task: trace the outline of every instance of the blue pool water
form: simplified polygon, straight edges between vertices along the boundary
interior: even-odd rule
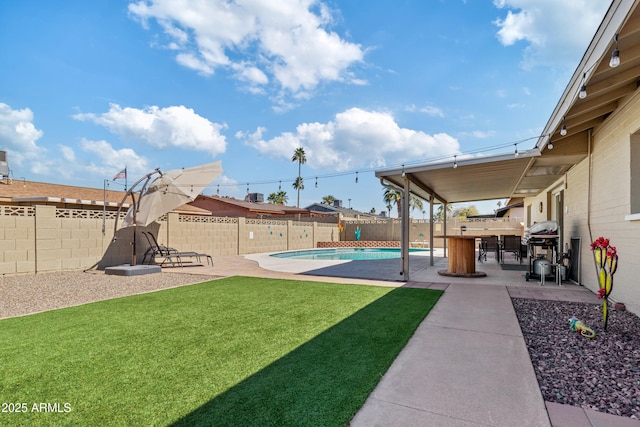
[[[311,250],[293,251],[271,254],[271,256],[282,258],[300,259],[309,260],[374,260],[400,258],[401,254],[400,248],[338,248],[336,249],[321,249]],[[410,253],[428,252],[429,249],[410,248]]]

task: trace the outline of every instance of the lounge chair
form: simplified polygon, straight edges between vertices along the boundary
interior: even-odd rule
[[[177,249],[158,244],[157,240],[151,232],[141,232],[146,238],[150,246],[143,258],[143,264],[149,256],[150,262],[154,262],[157,257],[162,258],[161,266],[168,262],[170,262],[173,267],[177,263],[181,268],[183,265],[183,258],[195,258],[197,263],[202,264],[202,258],[207,258],[207,265],[213,266],[213,261],[211,255],[189,251],[178,251]]]

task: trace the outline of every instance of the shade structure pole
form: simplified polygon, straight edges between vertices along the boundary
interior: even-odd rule
[[[430,195],[429,199],[430,215],[429,227],[430,231],[430,241],[429,245],[430,249],[429,253],[430,257],[430,266],[434,266],[434,220],[433,222],[434,214],[434,209],[433,204],[434,200],[434,196]]]
[[[409,243],[410,221],[409,213],[410,199],[410,181],[406,176],[404,179],[404,188],[402,194],[402,217],[401,221],[402,227],[401,245],[402,257],[402,272],[404,281],[410,281],[409,266]]]
[[[136,246],[136,215],[138,208],[135,193],[136,193],[135,189],[141,182],[146,181],[140,190],[140,195],[143,194],[153,175],[158,174],[162,177],[162,172],[158,169],[153,170],[155,171],[149,173],[140,179],[126,191],[126,192],[118,207],[118,209],[114,223],[114,230],[113,239],[115,242],[120,213],[125,202],[128,197],[131,197],[132,201],[133,221],[133,239],[131,265],[135,266],[137,261]]]
[[[443,242],[443,254],[446,259],[447,255],[447,220],[448,206],[447,202],[444,202],[443,207],[443,233],[444,237]]]

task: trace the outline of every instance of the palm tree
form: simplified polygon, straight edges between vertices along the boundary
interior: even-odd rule
[[[303,180],[301,177],[297,177],[295,181],[293,182],[292,187],[297,190],[298,194],[298,204],[299,206],[300,194],[300,190],[302,190],[304,189],[304,185]]]
[[[285,191],[279,191],[276,193],[270,193],[267,199],[268,202],[273,204],[286,205],[287,201],[288,201],[288,197]]]
[[[443,221],[444,219],[444,204],[440,204],[435,214],[434,215],[434,221]],[[453,205],[451,204],[447,204],[447,217],[451,217],[453,212]]]
[[[402,216],[401,215],[401,205],[402,195],[400,191],[392,190],[388,188],[384,190],[383,199],[389,209],[389,213],[391,213],[391,208],[393,204],[396,204],[398,211],[398,217]]]
[[[387,188],[384,192],[383,199],[390,212],[392,204],[396,204],[398,212],[398,218],[402,217],[401,216],[402,210],[402,193],[396,190],[392,190]],[[416,195],[411,195],[409,203],[412,210],[416,209],[423,210],[423,205],[422,200],[415,196]]]
[[[335,199],[335,197],[331,195],[327,195],[322,198],[322,204],[331,205],[334,203]]]
[[[295,150],[294,154],[291,159],[292,162],[298,162],[298,176],[296,180],[293,185],[293,189],[297,189],[297,206],[295,207],[300,207],[300,190],[304,189],[303,181],[301,177],[301,165],[307,161],[304,149],[300,147]]]

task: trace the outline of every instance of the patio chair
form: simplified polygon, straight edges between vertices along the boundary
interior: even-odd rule
[[[183,258],[195,258],[197,263],[202,264],[202,258],[206,258],[207,264],[213,266],[213,261],[211,256],[207,254],[190,251],[178,251],[177,249],[158,244],[156,237],[150,232],[141,232],[145,235],[150,246],[143,259],[143,263],[149,255],[152,262],[157,257],[161,257],[163,260],[161,266],[166,262],[170,262],[172,266],[175,266],[175,260],[181,268],[183,265]]]
[[[494,252],[495,254],[496,261],[500,262],[500,251],[498,239],[498,236],[484,236],[486,237],[481,237],[481,241],[479,245],[479,254],[478,261],[482,262],[482,260],[487,261],[487,252]]]
[[[505,253],[511,253],[514,255],[515,259],[522,263],[522,248],[521,237],[516,235],[502,235],[501,254],[501,262],[504,263],[505,257]]]
[[[155,262],[156,258],[162,258],[161,266],[168,262],[170,262],[174,267],[176,261],[181,266],[181,261],[179,252],[176,249],[161,245],[158,244],[153,233],[141,231],[142,235],[145,236],[149,246],[143,257],[142,264],[146,263],[148,257],[150,264]]]

